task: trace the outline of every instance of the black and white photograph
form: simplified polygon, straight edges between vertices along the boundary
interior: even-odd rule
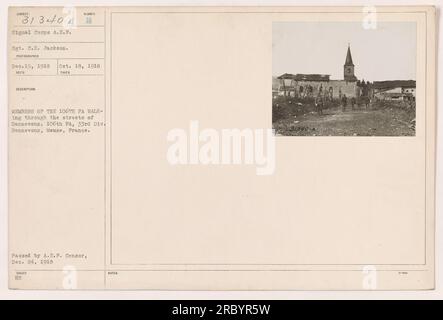
[[[378,22],[375,27],[367,28],[360,22],[273,22],[272,125],[277,136],[415,136],[416,108],[416,26],[414,22]]]
[[[7,0],[0,4],[4,32],[0,34],[3,57],[0,72],[3,76],[3,111],[0,115],[0,252],[0,300],[141,300],[147,319],[283,319],[298,312],[296,301],[341,300],[443,299],[442,255],[443,238],[442,179],[443,117],[441,96],[443,26],[440,22],[443,0],[430,3],[347,0],[333,3],[322,0],[249,1],[240,3],[204,0],[173,1],[164,6],[152,0],[131,2],[95,0],[93,5],[74,0],[42,5],[32,0]],[[14,308],[15,316],[29,310],[30,316],[51,313],[33,303],[32,308]]]

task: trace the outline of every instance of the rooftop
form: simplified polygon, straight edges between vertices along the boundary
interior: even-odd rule
[[[401,87],[402,88],[415,88],[416,86],[416,81],[414,80],[389,80],[387,81],[374,81],[372,87],[376,89],[388,89]]]
[[[278,77],[278,79],[290,79],[298,81],[329,81],[330,79],[330,75],[320,74],[297,74],[295,75],[286,73]]]

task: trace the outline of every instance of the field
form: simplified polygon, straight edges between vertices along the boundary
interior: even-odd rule
[[[274,100],[273,109],[273,126],[278,136],[415,136],[415,103],[399,101],[375,101],[371,103],[367,109],[363,103],[358,102],[352,111],[349,102],[344,112],[338,101],[333,101],[326,103],[323,114],[319,114],[315,111],[314,100],[297,100],[284,97],[279,97]]]

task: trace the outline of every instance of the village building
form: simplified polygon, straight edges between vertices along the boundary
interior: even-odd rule
[[[344,94],[348,97],[359,97],[361,92],[358,79],[355,75],[355,65],[354,65],[351,53],[350,46],[348,45],[345,61],[343,68],[343,80],[336,80],[330,79],[330,75],[324,74],[291,74],[285,73],[277,78],[280,82],[278,89],[274,92],[278,95],[303,98],[310,97],[315,97],[319,95],[332,99],[341,98]]]
[[[394,100],[411,101],[415,101],[416,91],[416,82],[413,80],[394,80],[390,81],[374,81],[372,86],[374,93],[374,97],[380,100]]]

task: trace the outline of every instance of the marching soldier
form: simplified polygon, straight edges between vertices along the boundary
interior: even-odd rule
[[[355,97],[352,97],[351,100],[351,107],[353,111],[354,109],[354,107],[356,103],[356,101]]]
[[[369,107],[370,102],[370,98],[367,96],[366,95],[364,99],[365,103],[365,109],[367,110]]]
[[[341,100],[342,100],[342,111],[344,112],[346,111],[347,99],[346,94],[344,94]]]
[[[315,101],[315,105],[317,110],[318,115],[322,115],[323,114],[322,112],[324,105],[324,103],[322,95],[318,94]]]

